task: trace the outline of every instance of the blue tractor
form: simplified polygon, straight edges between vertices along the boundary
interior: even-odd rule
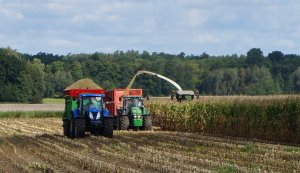
[[[105,104],[103,100],[104,98],[104,94],[97,94],[91,93],[93,94],[79,94],[75,97],[72,97],[72,94],[68,95],[65,95],[65,111],[63,121],[64,135],[70,138],[81,138],[85,136],[85,132],[89,132],[96,135],[101,135],[112,138],[113,136],[113,123],[114,119],[110,115],[109,111],[105,108]]]

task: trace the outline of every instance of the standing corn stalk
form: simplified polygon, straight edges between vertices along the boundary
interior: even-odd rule
[[[209,133],[219,134],[250,138],[256,138],[284,142],[289,142],[300,143],[300,97],[286,97],[288,98],[272,99],[242,99],[236,98],[225,102],[221,101],[195,102],[191,102],[182,104],[174,103],[148,103],[154,119],[154,125],[160,126],[163,130],[184,131],[188,132]]]

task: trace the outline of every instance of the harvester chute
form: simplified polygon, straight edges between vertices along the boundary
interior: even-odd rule
[[[198,92],[194,93],[194,91],[188,90],[182,90],[182,89],[179,84],[178,84],[174,81],[169,78],[168,78],[164,76],[153,72],[142,70],[140,72],[139,70],[131,80],[129,84],[126,88],[124,92],[124,96],[128,95],[129,93],[130,88],[131,88],[134,81],[135,81],[136,77],[142,74],[147,74],[155,76],[165,80],[172,84],[172,85],[176,87],[177,91],[173,91],[171,98],[173,100],[174,97],[176,96],[177,101],[181,102],[183,100],[193,100],[195,95],[196,95],[198,99],[199,95],[199,93]]]
[[[136,77],[142,74],[147,74],[151,75],[156,76],[167,81],[177,88],[178,91],[182,91],[182,88],[174,81],[164,76],[153,72],[142,70],[140,71],[138,71],[132,79],[129,84],[126,88],[124,95],[127,95],[130,88],[131,88],[134,81]]]

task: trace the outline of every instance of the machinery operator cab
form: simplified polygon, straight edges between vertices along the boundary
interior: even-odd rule
[[[105,107],[103,100],[103,96],[102,95],[88,94],[84,94],[83,96],[82,94],[79,100],[79,109],[82,113],[83,116],[88,117],[92,120],[99,120],[102,115],[102,112],[104,117],[108,117],[109,116],[109,112]]]
[[[124,97],[124,106],[126,109],[130,109],[132,107],[138,107],[140,108],[144,106],[143,103],[143,99],[140,97]]]
[[[86,111],[90,109],[96,109],[101,110],[102,108],[102,97],[96,96],[92,96],[94,97],[82,97],[82,106],[84,111]]]

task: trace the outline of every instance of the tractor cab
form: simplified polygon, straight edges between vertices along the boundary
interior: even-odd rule
[[[79,108],[80,114],[81,116],[88,117],[91,121],[100,120],[102,114],[104,117],[108,117],[109,115],[109,113],[105,108],[103,100],[104,94],[80,94],[79,97]]]
[[[179,102],[184,101],[189,101],[194,100],[195,93],[193,92],[195,91],[189,90],[181,90],[183,91],[179,91],[173,92],[173,93],[171,97],[171,99],[172,101],[175,95],[177,101]]]
[[[132,109],[130,108],[137,107],[135,108],[140,108],[140,109],[144,108],[143,101],[144,100],[140,97],[132,96],[126,96],[124,97],[123,98],[123,108],[128,111]]]

